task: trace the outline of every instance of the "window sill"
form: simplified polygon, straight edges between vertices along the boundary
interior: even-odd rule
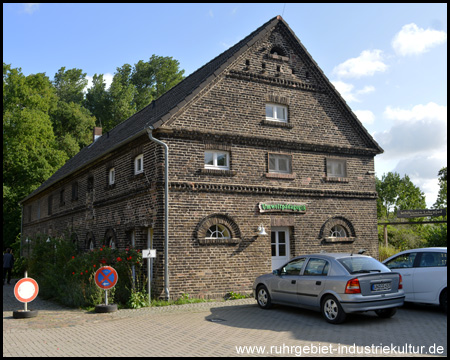
[[[323,178],[325,182],[345,183],[347,183],[349,182],[349,178],[345,177],[325,177]]]
[[[287,122],[282,122],[280,121],[270,120],[265,119],[261,121],[261,125],[277,127],[291,129],[294,127],[293,125]]]
[[[269,178],[278,179],[282,179],[293,180],[296,178],[296,174],[295,173],[291,174],[275,173],[265,173],[265,177]]]
[[[237,238],[221,239],[215,239],[205,238],[203,239],[198,239],[199,244],[202,245],[235,245],[239,243],[240,241],[241,240]]]
[[[219,176],[230,177],[235,176],[237,172],[234,170],[226,170],[212,169],[208,169],[202,168],[204,169],[200,169],[200,174],[205,175],[210,175]]]
[[[349,242],[353,242],[357,239],[354,237],[326,237],[322,239],[327,243],[334,243],[343,242],[347,243]]]

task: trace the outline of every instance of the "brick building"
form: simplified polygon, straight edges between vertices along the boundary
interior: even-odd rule
[[[218,297],[229,291],[250,292],[253,280],[296,255],[322,251],[357,251],[363,247],[369,255],[377,256],[378,252],[374,156],[383,151],[358,120],[283,19],[277,16],[196,71],[148,106],[97,139],[71,159],[50,178],[21,202],[23,209],[22,242],[39,234],[68,237],[84,250],[105,244],[121,248],[134,246],[140,249],[151,247],[157,250],[153,275],[153,288],[162,296],[177,298],[184,292],[193,296]],[[168,145],[168,204],[169,216],[167,238],[169,247],[165,247],[165,155],[163,146],[150,137]]]

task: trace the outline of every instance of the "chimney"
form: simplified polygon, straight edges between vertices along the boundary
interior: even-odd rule
[[[95,142],[98,138],[102,136],[102,128],[100,127],[94,127],[93,130],[93,142]]]

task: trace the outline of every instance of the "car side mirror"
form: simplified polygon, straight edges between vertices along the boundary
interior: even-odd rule
[[[273,271],[273,275],[278,276],[280,275],[280,270],[278,269],[274,270]]]

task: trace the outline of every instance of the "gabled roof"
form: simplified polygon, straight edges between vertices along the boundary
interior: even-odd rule
[[[257,41],[263,37],[279,23],[283,24],[310,60],[319,70],[332,92],[336,94],[362,129],[363,135],[367,135],[366,139],[379,153],[384,152],[368,133],[337,92],[287,24],[280,16],[276,16],[261,26],[239,42],[188,76],[167,92],[99,138],[95,142],[84,148],[72,158],[70,159],[37,189],[21,201],[21,203],[41,192],[69,175],[100,158],[108,153],[145,133],[147,128],[151,125],[155,128],[159,127],[203,89],[239,56]]]

